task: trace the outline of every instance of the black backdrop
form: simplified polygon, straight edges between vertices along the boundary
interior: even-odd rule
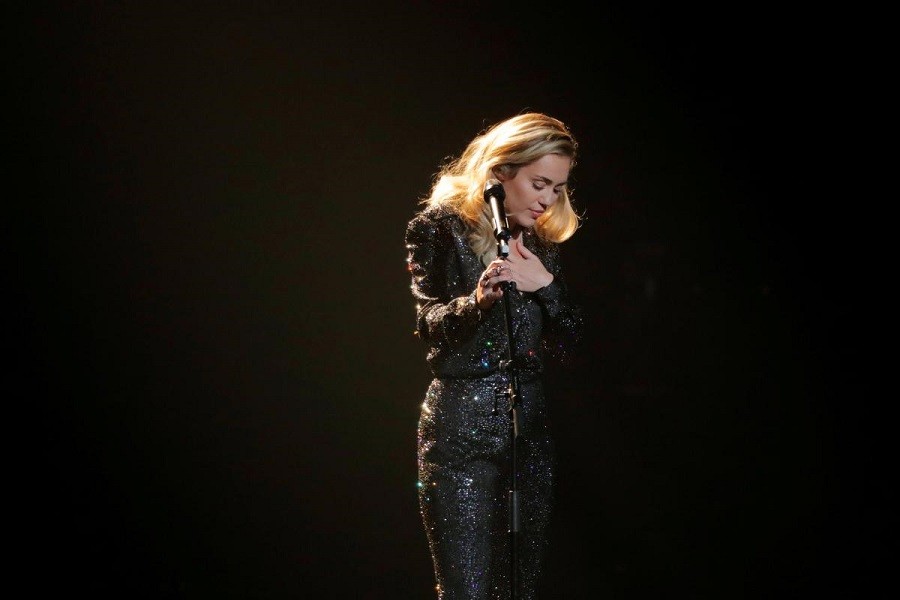
[[[545,598],[764,598],[857,590],[872,578],[869,534],[859,527],[884,516],[862,502],[870,441],[861,434],[859,414],[838,409],[850,349],[836,341],[849,310],[823,276],[846,259],[827,241],[840,216],[823,220],[812,158],[821,147],[815,98],[827,85],[802,13],[764,5],[742,8],[625,6],[518,8],[480,3],[120,3],[47,4],[9,11],[12,102],[8,132],[17,150],[6,165],[21,184],[11,205],[13,330],[24,334],[11,375],[16,402],[29,407],[23,486],[26,532],[20,551],[33,590],[79,590],[106,598],[430,598],[434,584],[415,496],[415,424],[428,377],[414,325],[402,232],[438,165],[486,125],[526,109],[549,112],[569,123],[583,147],[573,181],[585,225],[562,249],[570,283],[588,311],[588,344],[573,370],[550,370],[561,465],[554,536],[544,587]]]

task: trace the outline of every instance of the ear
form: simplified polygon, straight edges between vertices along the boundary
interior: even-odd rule
[[[496,167],[491,170],[493,176],[502,183],[508,179],[502,170]]]

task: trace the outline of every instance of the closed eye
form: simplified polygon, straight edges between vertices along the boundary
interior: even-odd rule
[[[552,183],[549,179],[543,178],[535,178],[532,183],[535,190],[539,191],[545,189],[548,184]],[[557,195],[565,188],[567,183],[565,182],[559,184],[553,189],[553,193]]]
[[[546,184],[536,182],[533,186],[535,190],[540,191],[546,188]],[[562,192],[566,185],[558,186],[552,190],[554,195],[558,195]]]

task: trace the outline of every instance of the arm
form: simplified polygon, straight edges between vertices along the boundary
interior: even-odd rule
[[[583,329],[584,325],[581,307],[571,299],[559,259],[559,249],[555,244],[548,247],[545,259],[546,266],[553,278],[549,284],[536,290],[534,294],[542,308],[545,319],[543,342],[545,350],[552,356],[565,363],[570,363],[583,340]]]
[[[580,307],[571,300],[561,269],[558,246],[554,244],[539,245],[534,252],[527,247],[521,234],[512,239],[509,256],[505,259],[499,259],[492,264],[503,265],[503,272],[497,279],[515,283],[519,291],[531,293],[540,305],[543,315],[543,327],[542,336],[544,349],[552,356],[566,362],[582,341],[583,329],[583,319]]]
[[[454,234],[451,217],[437,218],[426,215],[418,215],[408,223],[405,237],[406,243],[408,268],[412,278],[411,291],[417,303],[416,333],[424,340],[434,345],[457,346],[472,338],[482,317],[482,312],[475,303],[475,290],[467,291],[464,273],[460,272],[457,253],[460,241]]]

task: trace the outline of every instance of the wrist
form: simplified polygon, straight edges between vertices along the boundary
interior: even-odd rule
[[[476,315],[479,322],[481,321],[485,313],[489,308],[482,308],[482,302],[484,302],[484,298],[479,298],[477,293],[473,293],[469,299],[469,304]]]

